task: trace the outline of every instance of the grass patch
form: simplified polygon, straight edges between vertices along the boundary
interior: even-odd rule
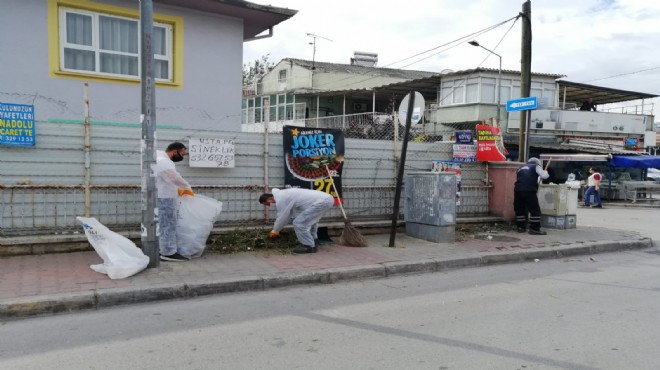
[[[464,224],[456,225],[455,233],[455,237],[456,241],[463,241],[472,238],[478,234],[495,234],[499,233],[508,232],[512,230],[511,224],[507,222],[492,222],[488,223],[476,223]]]
[[[231,254],[245,252],[263,252],[267,254],[292,254],[292,250],[301,245],[293,232],[282,231],[279,238],[271,239],[268,236],[268,232],[272,229],[268,229],[237,229],[224,233],[218,235],[214,235],[206,249],[207,252],[219,254]]]

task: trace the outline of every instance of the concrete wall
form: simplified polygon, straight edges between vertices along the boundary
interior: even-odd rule
[[[517,178],[516,174],[518,169],[524,163],[516,162],[490,162],[488,168],[488,176],[492,186],[489,191],[488,198],[489,205],[488,207],[490,215],[502,217],[505,220],[511,220],[515,219],[515,213],[513,207],[513,199],[514,195],[513,186]]]
[[[82,215],[83,203],[82,185],[85,181],[84,129],[82,124],[36,122],[36,147],[0,146],[0,233],[40,227],[80,228],[74,217]],[[235,168],[191,168],[187,158],[176,167],[198,193],[210,196],[225,202],[220,223],[250,222],[263,216],[263,209],[256,200],[266,184],[270,187],[279,187],[284,185],[284,153],[281,134],[270,134],[267,160],[268,178],[264,178],[264,134],[158,128],[157,133],[157,148],[161,150],[172,141],[188,142],[189,138],[217,138],[235,140]],[[126,126],[91,124],[90,184],[96,187],[92,193],[92,216],[107,225],[131,225],[140,221],[141,154],[140,149],[141,128],[137,125]],[[342,178],[347,212],[353,218],[387,218],[391,216],[397,170],[394,154],[394,142],[386,140],[345,139],[345,162]],[[484,190],[485,163],[464,164],[462,171],[462,204],[457,211],[460,217],[485,213],[487,201]],[[452,142],[439,142],[433,143],[409,142],[405,172],[431,171],[432,160],[451,160]],[[341,212],[336,208],[332,216],[341,219]],[[109,185],[112,189],[98,188]]]

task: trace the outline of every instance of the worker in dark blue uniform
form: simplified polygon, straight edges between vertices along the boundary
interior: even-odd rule
[[[517,179],[514,186],[514,203],[515,219],[518,232],[525,232],[527,228],[529,213],[529,234],[538,235],[545,235],[548,234],[540,229],[541,223],[541,212],[537,196],[539,177],[546,180],[549,176],[548,171],[544,171],[538,158],[531,157],[526,164],[517,170]]]

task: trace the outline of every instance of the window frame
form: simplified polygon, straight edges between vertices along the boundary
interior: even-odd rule
[[[58,7],[58,17],[59,21],[58,34],[59,44],[58,48],[59,60],[59,70],[64,72],[88,74],[103,77],[132,79],[139,80],[141,76],[141,38],[139,37],[140,27],[140,20],[135,18],[114,14],[107,12],[73,8],[65,6]],[[100,45],[100,17],[105,17],[136,22],[138,30],[137,44],[137,53],[124,52],[113,50],[102,49]],[[69,43],[67,40],[67,24],[66,18],[69,13],[90,17],[92,24],[91,30],[92,34],[92,46]],[[115,55],[121,55],[133,57],[137,58],[137,75],[102,72],[101,69],[100,57],[101,53],[107,53]],[[174,42],[172,25],[154,21],[154,29],[160,28],[165,30],[165,49],[166,55],[158,54],[154,54],[154,61],[164,61],[168,63],[167,72],[167,79],[155,78],[155,81],[169,83],[175,82],[173,74],[174,69],[173,46]],[[65,48],[77,50],[85,50],[94,52],[94,70],[87,70],[68,68],[65,65]]]

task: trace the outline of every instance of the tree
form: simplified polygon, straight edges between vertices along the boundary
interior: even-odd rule
[[[259,59],[254,60],[253,62],[243,64],[243,85],[250,85],[259,82],[262,77],[274,68],[275,64],[268,60],[270,54],[266,54]]]

